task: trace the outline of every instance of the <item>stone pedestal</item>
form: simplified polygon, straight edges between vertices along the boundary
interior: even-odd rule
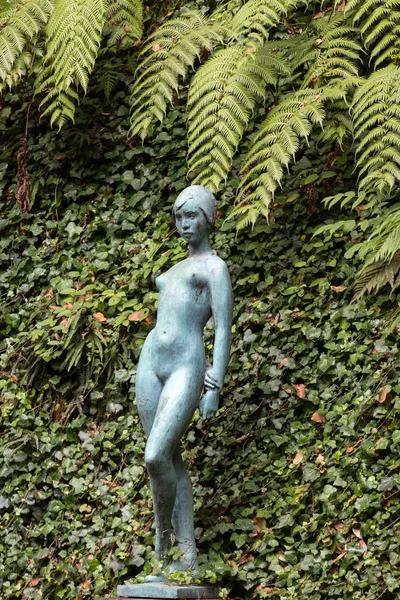
[[[218,588],[214,586],[202,585],[171,585],[163,583],[156,583],[152,584],[127,584],[118,586],[117,591],[117,597],[113,598],[104,598],[101,600],[141,600],[145,599],[162,600],[166,599],[197,600],[219,600]]]

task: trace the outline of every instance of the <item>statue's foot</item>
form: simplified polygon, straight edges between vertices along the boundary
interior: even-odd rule
[[[170,573],[181,572],[185,572],[189,571],[193,574],[193,578],[196,579],[199,577],[197,559],[197,553],[193,555],[187,554],[183,555],[179,558],[171,562],[168,569]]]
[[[145,577],[144,582],[145,583],[162,583],[167,581],[167,578],[164,574],[160,573],[159,574],[149,575]]]

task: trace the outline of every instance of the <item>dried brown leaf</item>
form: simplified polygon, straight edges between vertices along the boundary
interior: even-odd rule
[[[102,323],[107,322],[107,318],[105,317],[103,313],[99,312],[97,312],[93,314],[93,318],[99,322]]]
[[[300,450],[296,455],[293,460],[293,464],[296,465],[297,465],[302,461],[303,457],[303,454]]]
[[[296,394],[299,398],[304,399],[306,395],[305,392],[305,388],[304,384],[293,384],[293,388],[295,389]]]
[[[318,423],[322,424],[326,422],[326,419],[324,415],[320,415],[318,412],[314,412],[312,416],[311,415],[311,420],[317,423]]]
[[[136,322],[136,321],[140,321],[144,314],[145,314],[144,311],[139,311],[132,313],[128,316],[128,320]]]

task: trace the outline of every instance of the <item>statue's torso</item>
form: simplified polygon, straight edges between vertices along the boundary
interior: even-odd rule
[[[156,285],[159,291],[159,297],[156,327],[150,332],[145,344],[144,352],[154,363],[157,373],[168,372],[172,366],[175,370],[179,364],[183,365],[189,362],[196,362],[201,369],[205,367],[205,356],[202,336],[204,327],[211,314],[211,301],[209,289],[210,274],[216,261],[221,260],[215,256],[211,255],[204,258],[188,258],[175,265],[165,273],[156,278]]]

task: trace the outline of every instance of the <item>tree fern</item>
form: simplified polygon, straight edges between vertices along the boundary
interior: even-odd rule
[[[352,108],[355,136],[361,140],[357,150],[357,166],[360,175],[359,188],[373,194],[380,196],[388,193],[400,179],[400,68],[392,65],[373,73],[355,93]]]
[[[51,115],[50,123],[56,123],[60,129],[67,119],[74,120],[75,103],[78,99],[77,89],[79,85],[86,91],[88,83],[88,77],[93,68],[100,43],[101,35],[105,22],[105,0],[55,0],[55,7],[47,26],[46,54],[44,60],[46,66],[37,79],[37,92],[46,92],[40,106],[45,108],[43,115]]]
[[[8,77],[8,83],[11,84],[21,65],[21,61],[17,69],[13,69],[18,58],[22,56],[27,43],[34,38],[47,22],[53,9],[53,3],[49,0],[31,0],[27,2],[18,2],[0,14],[0,79],[4,82]],[[25,62],[26,54],[22,61]]]
[[[26,74],[28,70],[32,65],[34,55],[30,48],[28,43],[28,47],[24,49],[22,53],[18,55],[14,62],[13,66],[9,70],[2,81],[0,79],[0,94],[2,94],[7,88],[10,89],[20,81]]]
[[[114,44],[126,37],[133,41],[141,38],[143,23],[143,8],[141,0],[107,0],[106,17],[107,15],[107,25],[110,29],[109,44]]]
[[[346,11],[350,11],[353,15],[354,24],[358,26],[370,56],[370,59],[377,67],[388,61],[398,60],[400,56],[400,0],[349,0]]]
[[[342,12],[337,12],[318,20],[315,26],[314,51],[308,55],[308,68],[301,87],[320,87],[328,82],[332,85],[334,81],[352,80],[358,73],[358,65],[361,61],[362,47],[356,38],[357,30],[347,25],[347,20]]]
[[[251,116],[257,99],[264,99],[266,84],[276,85],[278,73],[289,73],[288,66],[268,45],[251,52],[247,49],[234,47],[221,50],[198,70],[191,84],[188,99],[188,122],[189,170],[196,175],[194,181],[216,191],[230,169],[233,157]]]
[[[400,255],[398,254],[390,261],[382,261],[376,262],[363,268],[358,277],[356,282],[353,287],[354,295],[354,299],[358,299],[363,295],[367,293],[377,292],[384,286],[389,284],[393,290],[400,286],[400,279],[399,275],[400,271]]]
[[[322,124],[324,116],[323,99],[320,92],[309,90],[301,90],[291,94],[276,107],[272,109],[254,138],[241,171],[241,181],[238,192],[238,204],[231,215],[239,217],[238,228],[242,228],[250,224],[254,224],[260,214],[268,218],[271,204],[275,191],[280,184],[283,177],[283,168],[288,166],[295,156],[300,144],[301,139],[307,140],[313,125],[317,123]]]
[[[200,13],[190,12],[163,25],[149,37],[146,45],[141,54],[143,58],[137,70],[138,76],[134,84],[132,91],[131,135],[139,135],[143,140],[148,134],[149,129],[154,120],[162,122],[166,112],[168,102],[172,102],[174,94],[178,89],[179,78],[184,79],[190,69],[203,50],[211,50],[215,45],[223,40],[226,30],[219,22],[208,19]]]
[[[281,20],[282,16],[287,14],[289,8],[295,5],[295,0],[248,0],[237,12],[233,18],[230,27],[233,33],[237,38],[244,37],[246,41],[253,40],[260,44],[268,39],[268,32],[270,28],[276,26]]]

